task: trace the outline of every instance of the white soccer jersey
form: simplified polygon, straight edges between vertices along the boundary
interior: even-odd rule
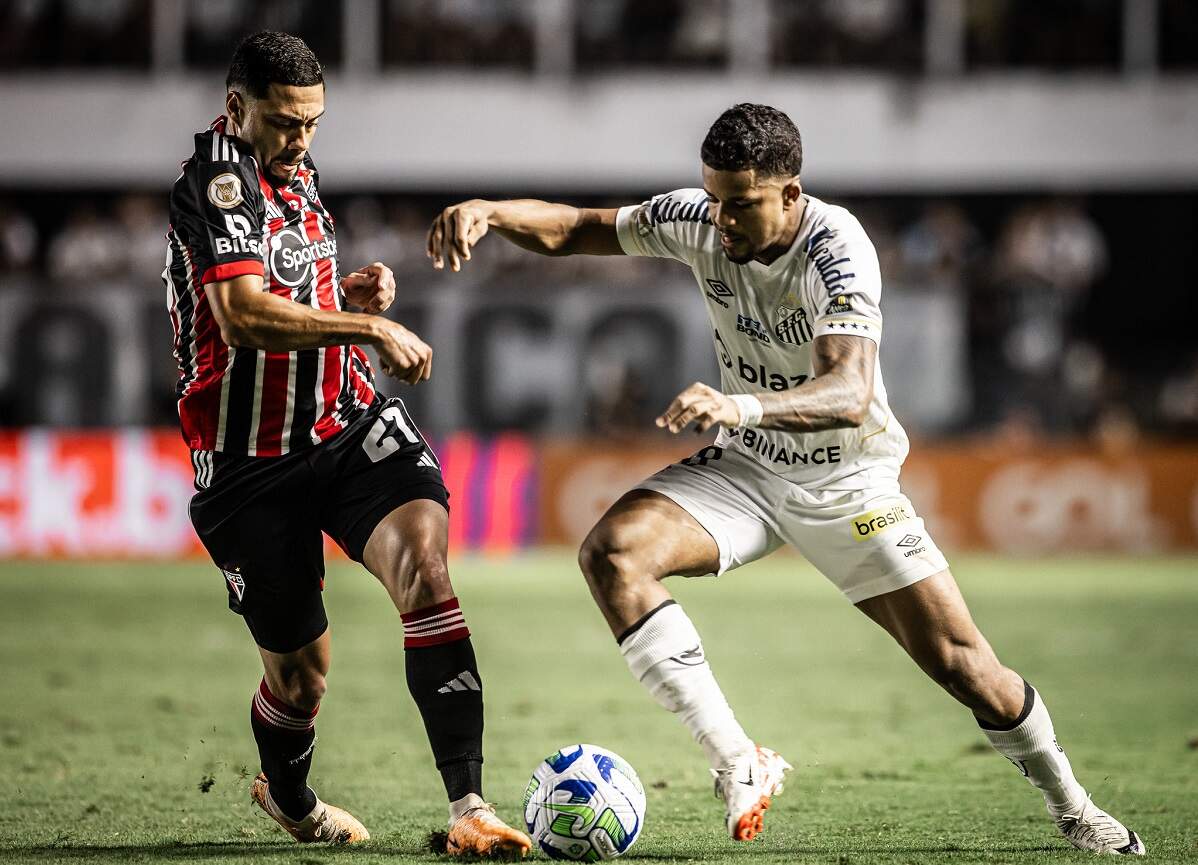
[[[721,248],[719,232],[708,216],[707,197],[703,189],[684,189],[657,196],[640,205],[620,208],[616,223],[621,245],[626,254],[677,259],[691,267],[708,310],[721,369],[722,392],[755,394],[794,388],[813,378],[812,340],[826,334],[849,334],[881,342],[882,317],[879,307],[881,284],[877,254],[857,219],[844,209],[805,195],[806,207],[793,246],[769,266],[753,261],[740,266],[728,260]],[[879,365],[875,362],[874,391],[867,418],[859,428],[795,434],[769,429],[721,429],[716,444],[748,454],[780,476],[809,488],[829,487],[852,477],[849,486],[871,485],[884,479],[894,480],[908,451],[907,435],[889,409]]]

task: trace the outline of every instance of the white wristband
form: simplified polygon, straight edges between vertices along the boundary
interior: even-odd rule
[[[736,404],[740,417],[738,427],[752,428],[759,425],[763,416],[763,407],[758,397],[748,394],[733,394],[728,397]]]

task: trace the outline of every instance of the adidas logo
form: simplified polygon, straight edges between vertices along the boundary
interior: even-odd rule
[[[456,691],[462,691],[469,690],[481,692],[481,686],[473,674],[468,670],[461,673],[449,681],[443,686],[436,692],[446,694]]]
[[[417,465],[435,469],[440,468],[429,451],[425,450],[421,456],[417,461]]]

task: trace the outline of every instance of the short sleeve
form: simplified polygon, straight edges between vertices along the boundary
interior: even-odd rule
[[[878,258],[871,242],[857,220],[843,210],[840,215],[817,229],[806,243],[804,251],[813,269],[807,284],[814,314],[813,333],[814,338],[827,334],[845,334],[866,337],[879,344],[883,322],[880,307],[881,282]]]
[[[186,246],[201,284],[229,279],[243,275],[264,275],[262,252],[263,228],[263,199],[258,185],[257,172],[252,160],[242,156],[236,160],[204,161],[193,159],[187,163],[172,192],[170,205],[171,225]]]
[[[708,213],[706,193],[701,189],[684,189],[655,196],[639,205],[623,207],[617,212],[616,227],[620,244],[626,254],[636,256],[668,258],[691,264],[703,246],[705,238],[713,229]]]

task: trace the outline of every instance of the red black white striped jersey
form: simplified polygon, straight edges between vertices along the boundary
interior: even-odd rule
[[[368,359],[358,346],[339,346],[287,352],[271,352],[225,345],[203,289],[206,284],[248,274],[264,277],[263,290],[324,311],[344,308],[333,219],[319,199],[317,170],[308,155],[291,183],[272,182],[262,173],[248,146],[227,133],[224,116],[195,137],[196,147],[171,191],[167,265],[163,273],[174,332],[174,352],[180,369],[176,395],[183,436],[190,449],[256,456],[276,456],[326,441],[344,429],[377,398]]]

